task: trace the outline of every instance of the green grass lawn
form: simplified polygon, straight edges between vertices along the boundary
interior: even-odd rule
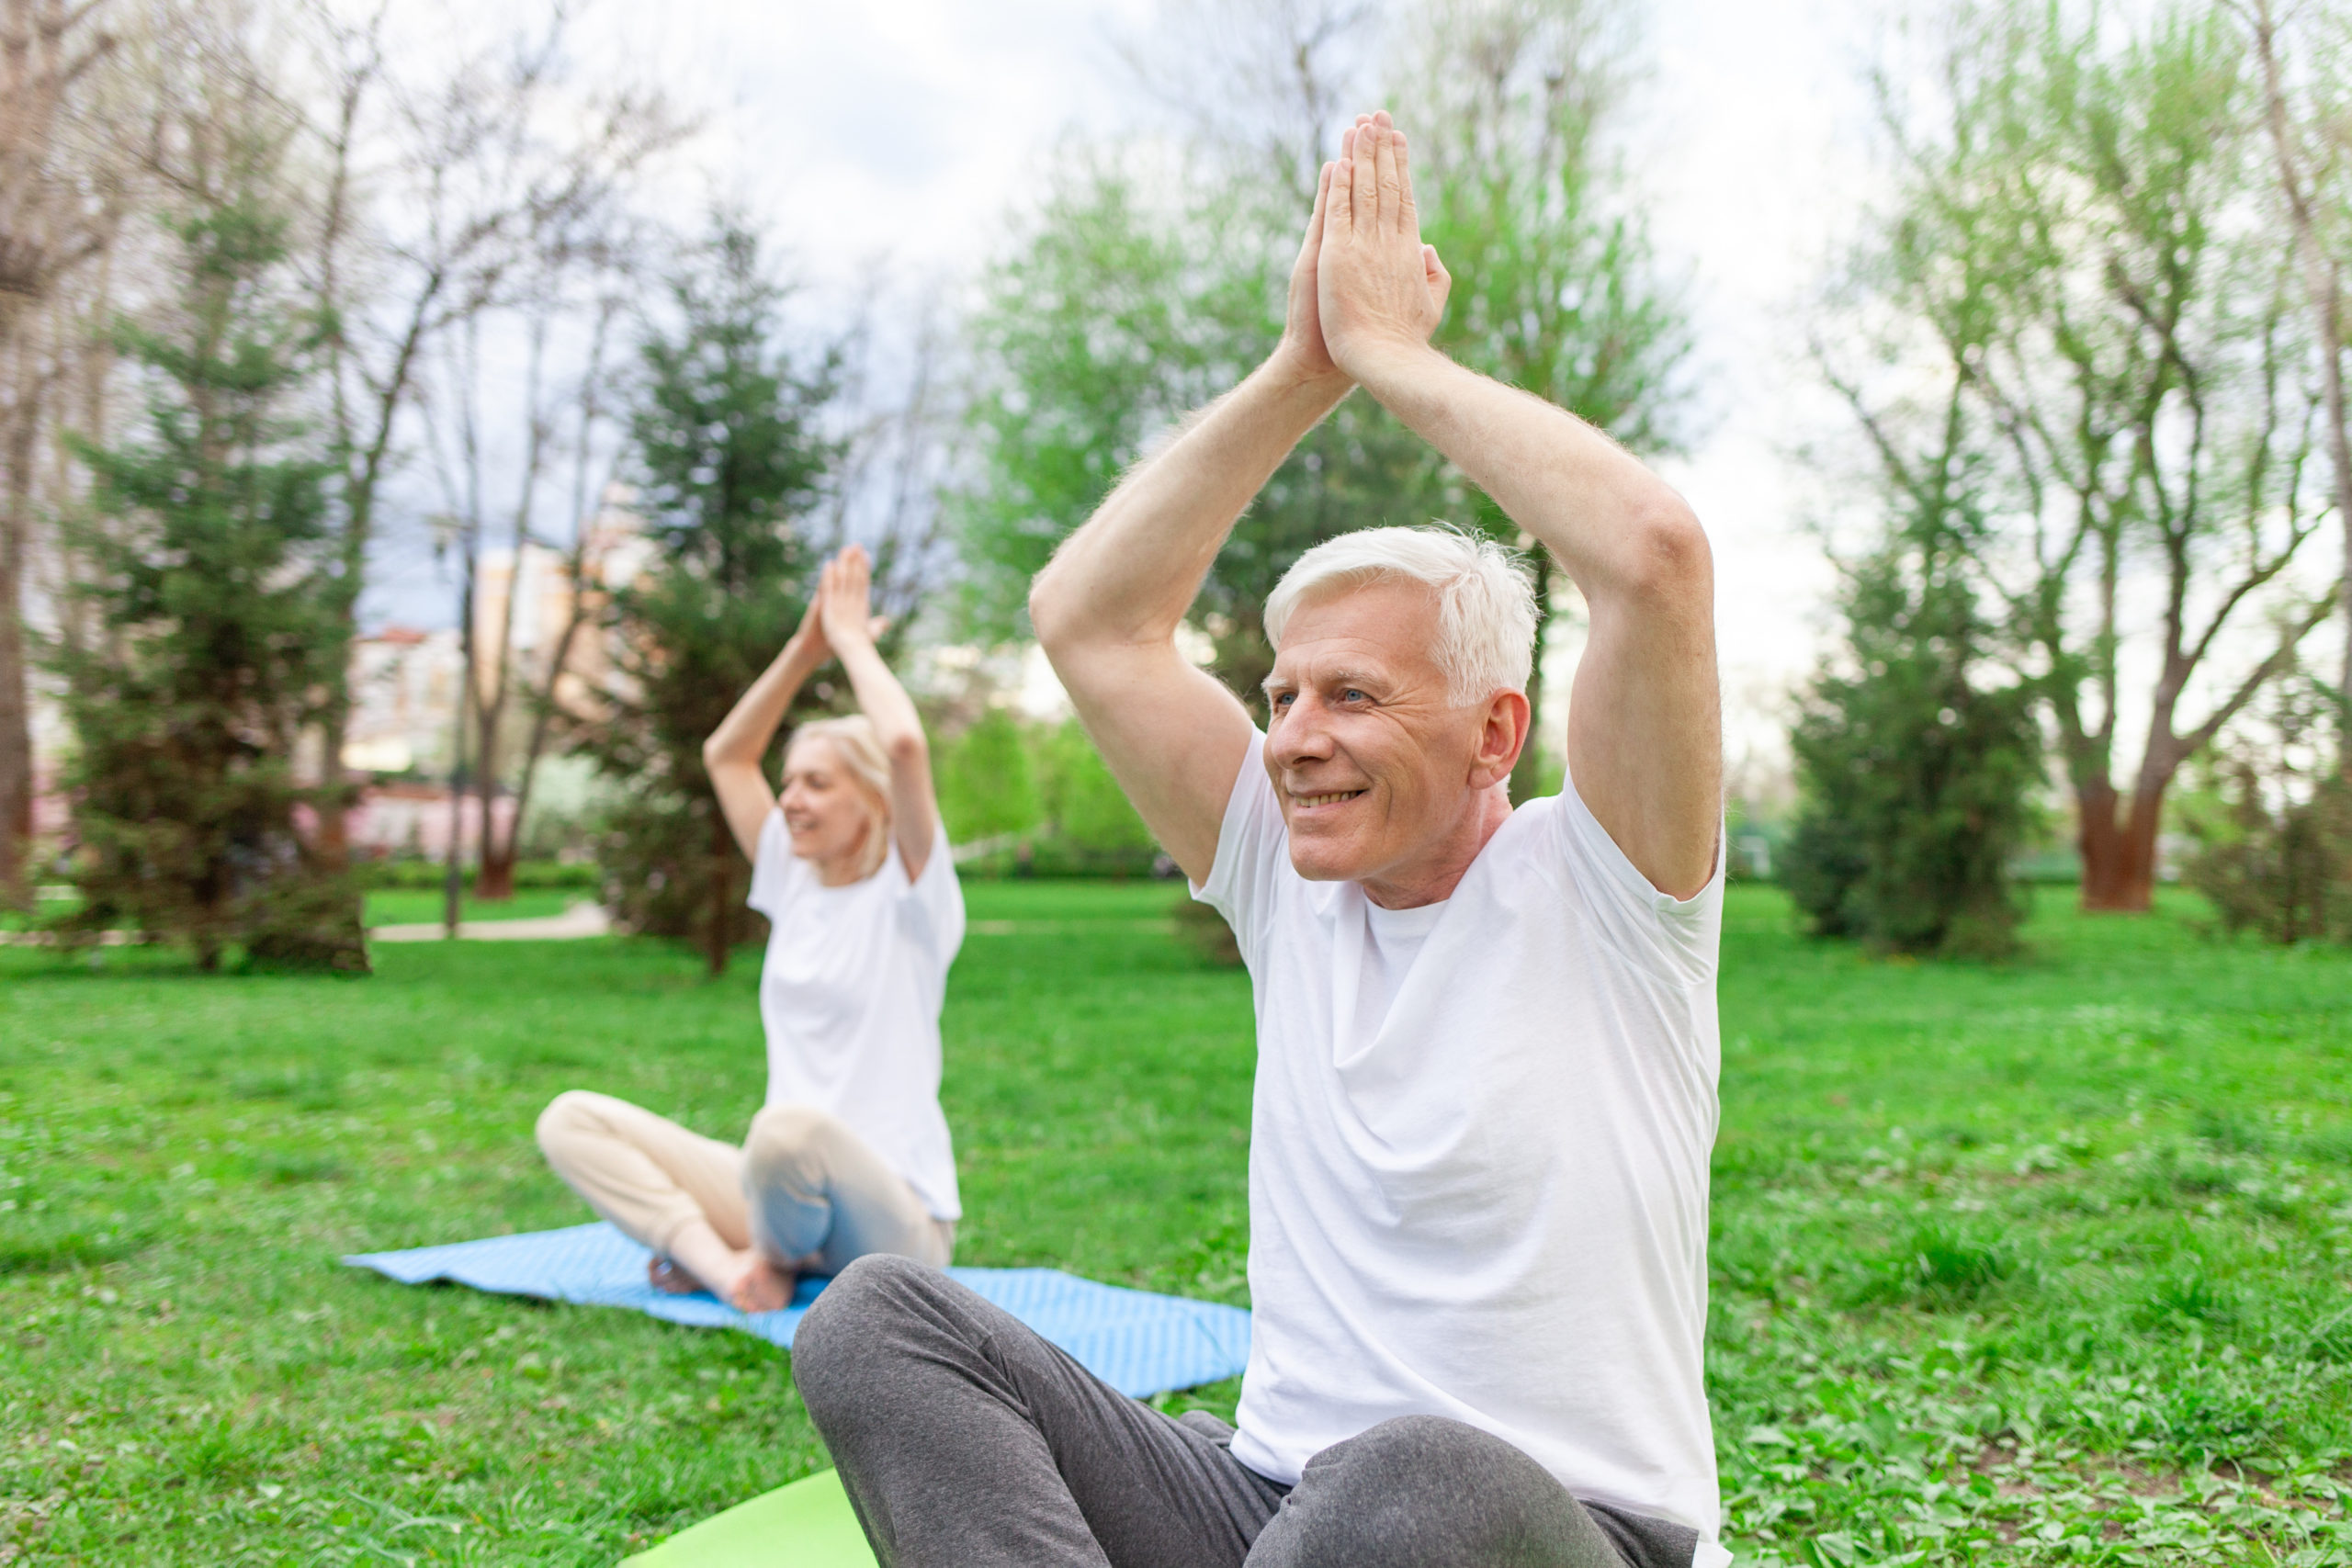
[[[461,903],[461,919],[468,921],[546,918],[560,915],[574,903],[594,900],[594,892],[582,889],[524,889],[504,901],[484,902],[467,896]],[[436,923],[444,918],[444,894],[436,889],[372,889],[365,896],[364,923],[370,928],[386,925]]]
[[[574,903],[594,898],[594,890],[578,888],[522,888],[510,899],[485,903],[468,895],[461,904],[461,918],[468,921],[540,918],[560,915]],[[433,888],[379,888],[365,894],[363,921],[368,927],[439,922],[444,913],[444,893]],[[53,919],[73,910],[79,901],[71,892],[46,889],[38,900],[37,919]],[[25,929],[36,922],[15,911],[0,910],[0,931]]]
[[[336,1255],[578,1222],[586,1213],[539,1165],[528,1125],[557,1089],[594,1086],[737,1136],[764,1081],[750,958],[714,986],[686,953],[602,942],[384,946],[369,980],[196,976],[145,950],[74,959],[0,950],[0,1561],[175,1563],[381,1562],[601,1562],[825,1462],[777,1351],[748,1337],[679,1329],[625,1314],[398,1285],[334,1265]],[[2082,921],[2045,892],[2030,961],[2005,967],[1892,964],[1794,938],[1776,893],[1736,889],[1727,931],[1710,1365],[1730,1531],[1745,1562],[2336,1562],[2352,1451],[2352,957],[2207,944],[2178,903],[2152,919]],[[1162,931],[1169,886],[978,884],[949,1009],[947,1100],[965,1182],[964,1262],[1055,1265],[1116,1281],[1244,1303],[1246,1116],[1252,1058],[1244,977],[1207,967]],[[1231,1383],[1170,1401],[1230,1406]]]

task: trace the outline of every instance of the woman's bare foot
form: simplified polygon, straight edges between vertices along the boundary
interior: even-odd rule
[[[739,1310],[748,1313],[777,1311],[790,1304],[797,1283],[796,1275],[776,1266],[765,1258],[755,1257],[751,1265],[727,1292],[727,1300]]]
[[[669,1294],[681,1295],[695,1293],[705,1289],[703,1283],[670,1259],[657,1255],[648,1261],[648,1281],[656,1289]]]

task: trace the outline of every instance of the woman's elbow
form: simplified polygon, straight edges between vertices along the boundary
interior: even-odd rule
[[[895,731],[883,738],[884,750],[894,773],[902,772],[908,768],[928,762],[927,739],[920,728],[910,730]]]

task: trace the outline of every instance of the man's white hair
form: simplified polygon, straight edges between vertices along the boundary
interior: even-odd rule
[[[1524,691],[1532,672],[1537,611],[1532,578],[1521,558],[1489,539],[1442,525],[1371,528],[1343,534],[1306,551],[1283,576],[1265,603],[1264,626],[1269,641],[1278,651],[1288,619],[1303,603],[1385,581],[1414,581],[1429,585],[1438,594],[1440,621],[1433,660],[1447,681],[1450,700],[1459,706],[1481,703],[1499,690]]]

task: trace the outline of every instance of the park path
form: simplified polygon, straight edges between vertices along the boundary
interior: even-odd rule
[[[604,936],[613,930],[610,916],[601,906],[585,901],[574,904],[558,916],[511,919],[462,921],[458,928],[458,940],[491,941],[561,940]],[[440,921],[377,926],[368,931],[369,941],[379,942],[404,942],[444,940],[446,928]]]

